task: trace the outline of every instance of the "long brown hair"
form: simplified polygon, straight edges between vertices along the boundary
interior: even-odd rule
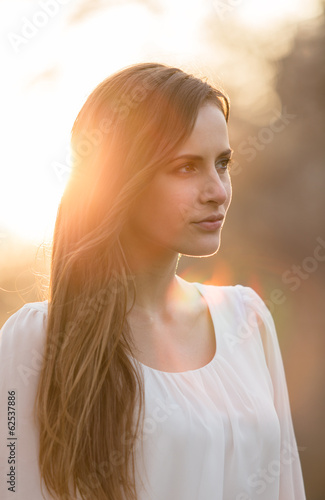
[[[135,295],[132,277],[119,236],[134,203],[159,167],[171,158],[173,153],[192,131],[200,106],[208,101],[217,104],[228,121],[229,102],[225,94],[209,83],[174,67],[156,63],[142,63],[125,68],[107,78],[94,89],[79,112],[72,129],[71,143],[73,159],[73,170],[59,206],[53,240],[45,353],[35,404],[35,413],[39,429],[39,462],[41,477],[49,493],[55,498],[65,500],[79,496],[83,499],[136,500],[135,467],[135,444],[141,434],[144,400],[144,391],[141,373],[132,355],[132,343],[127,319],[129,294]]]

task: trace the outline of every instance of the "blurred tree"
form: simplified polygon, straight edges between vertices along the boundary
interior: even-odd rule
[[[276,87],[283,106],[283,111],[296,116],[284,131],[279,133],[268,152],[261,155],[264,174],[262,180],[264,194],[269,195],[276,193],[272,221],[272,233],[277,237],[272,239],[272,244],[292,258],[302,259],[314,249],[317,236],[325,237],[325,199],[324,195],[325,175],[325,143],[324,139],[325,123],[325,16],[305,23],[300,26],[291,52],[279,62],[279,69]],[[325,266],[320,266],[318,272],[324,276]]]
[[[254,246],[257,240],[263,242],[264,251],[283,264],[281,275],[280,288],[285,291],[288,299],[286,303],[287,311],[291,307],[292,318],[285,333],[289,339],[291,329],[291,359],[285,357],[290,393],[292,397],[298,439],[307,447],[301,454],[307,497],[311,500],[322,500],[325,496],[325,482],[323,472],[325,465],[324,453],[325,437],[323,422],[325,411],[325,401],[322,380],[324,376],[324,365],[323,360],[325,328],[323,310],[325,294],[325,264],[323,259],[315,263],[315,249],[319,240],[324,242],[321,254],[325,254],[325,144],[324,138],[325,124],[325,19],[324,14],[318,18],[305,22],[299,26],[291,51],[278,62],[278,73],[276,88],[282,104],[282,113],[293,115],[282,132],[276,133],[270,145],[260,152],[249,166],[251,182],[256,175],[259,181],[253,182],[255,192],[253,197],[249,190],[240,192],[244,208],[239,215],[242,221],[250,219],[250,234]],[[299,289],[296,293],[287,289],[282,270],[291,270],[298,264],[303,277],[298,279]]]

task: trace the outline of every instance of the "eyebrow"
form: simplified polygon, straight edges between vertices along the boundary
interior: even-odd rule
[[[204,159],[202,156],[190,154],[183,154],[171,160],[173,162],[180,159],[189,159],[201,161]],[[217,159],[224,157],[231,156],[233,152],[233,150],[231,149],[227,149],[218,155]]]

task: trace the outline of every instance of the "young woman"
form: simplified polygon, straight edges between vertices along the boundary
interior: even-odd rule
[[[219,89],[179,69],[162,64],[146,63],[128,67],[107,78],[92,92],[77,117],[72,130],[73,169],[59,207],[54,235],[50,287],[48,301],[26,304],[7,321],[2,330],[0,356],[1,384],[1,499],[178,500],[305,500],[303,481],[291,416],[284,371],[273,319],[265,304],[253,289],[243,286],[209,286],[185,281],[175,274],[180,254],[199,257],[215,254],[220,246],[220,234],[231,199],[230,161],[231,153],[227,130],[229,101]]]

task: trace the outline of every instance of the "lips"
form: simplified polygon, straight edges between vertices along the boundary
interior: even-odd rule
[[[219,215],[215,214],[217,215],[211,215],[206,218],[199,221],[197,221],[197,223],[208,222],[215,222],[219,220],[223,220],[224,219],[224,215],[220,214]]]
[[[214,232],[221,228],[222,226],[222,222],[224,218],[224,215],[220,214],[213,214],[199,221],[195,222],[194,223],[195,226],[201,230],[205,232]]]

